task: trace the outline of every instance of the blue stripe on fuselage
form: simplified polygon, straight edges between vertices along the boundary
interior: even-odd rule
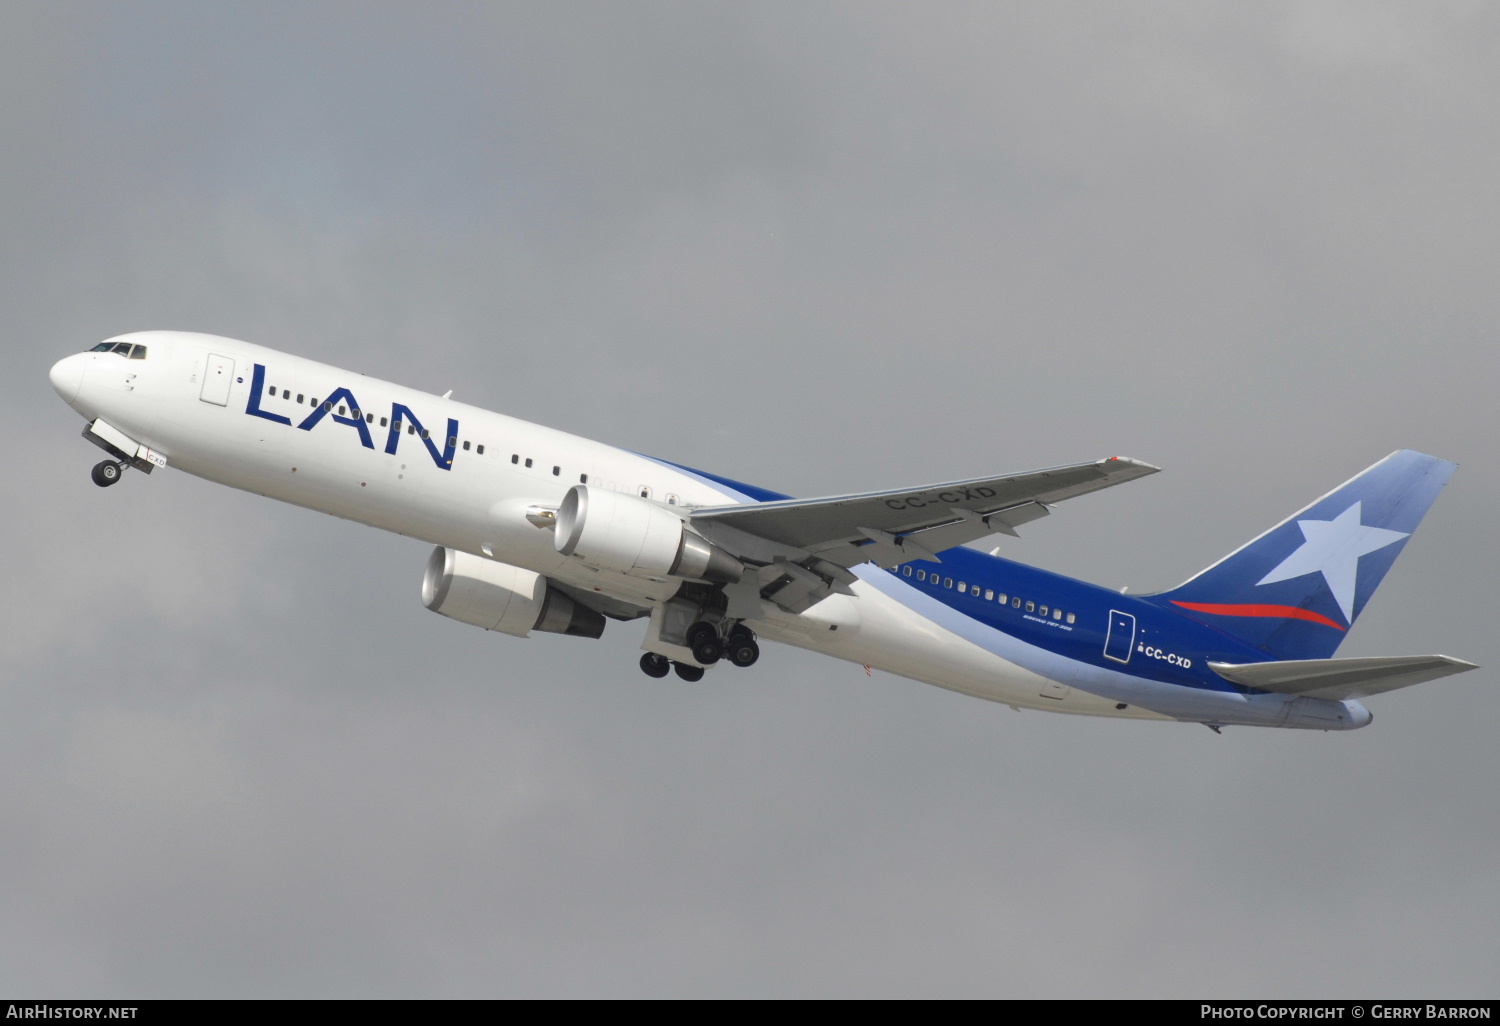
[[[636,454],[659,464],[670,467],[736,493],[737,497],[747,502],[764,502],[784,500],[794,497],[756,486],[743,483],[729,478],[642,454]]]
[[[887,572],[918,591],[968,617],[1026,643],[1079,662],[1136,677],[1198,689],[1243,693],[1248,691],[1219,677],[1207,666],[1208,661],[1253,662],[1267,659],[1263,654],[1215,630],[1146,602],[1087,583],[959,546],[940,553],[942,562],[913,561]],[[1112,612],[1125,612],[1136,619],[1127,662],[1107,659],[1104,652]],[[918,571],[926,572],[927,581],[918,580]],[[1003,606],[997,599],[1001,593],[1008,598]],[[1062,609],[1061,619],[1053,612]]]

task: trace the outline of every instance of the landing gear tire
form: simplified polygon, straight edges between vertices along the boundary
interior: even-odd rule
[[[724,655],[724,646],[715,627],[711,624],[701,621],[690,627],[686,633],[689,646],[696,661],[706,666],[715,664]]]
[[[94,466],[91,472],[92,482],[101,487],[108,487],[118,482],[121,478],[123,469],[122,465],[114,461],[106,460]]]
[[[700,639],[692,647],[693,656],[696,661],[706,666],[712,665],[718,662],[724,653],[723,643],[715,636],[708,636]]]
[[[656,653],[648,652],[641,657],[640,666],[643,672],[654,678],[663,678],[670,672],[671,664],[667,658]]]
[[[678,677],[687,682],[694,682],[701,681],[705,672],[704,668],[690,665],[680,662],[674,662],[673,667]]]
[[[727,653],[730,660],[736,667],[748,667],[752,665],[758,660],[760,653],[758,645],[754,638],[749,636],[736,636],[731,639]]]

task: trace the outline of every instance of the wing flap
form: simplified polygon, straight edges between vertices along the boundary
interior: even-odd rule
[[[1443,655],[1292,660],[1248,664],[1212,663],[1207,664],[1220,676],[1237,684],[1278,693],[1337,700],[1367,697],[1478,668],[1476,664]]]

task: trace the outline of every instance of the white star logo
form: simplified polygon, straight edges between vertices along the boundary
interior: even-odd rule
[[[1261,585],[1287,580],[1317,572],[1322,573],[1347,622],[1351,622],[1355,593],[1359,558],[1408,537],[1408,533],[1366,526],[1361,523],[1361,502],[1356,502],[1331,521],[1301,520],[1297,522],[1305,541],[1256,584]]]

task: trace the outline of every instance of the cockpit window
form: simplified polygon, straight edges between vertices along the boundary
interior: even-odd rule
[[[89,352],[110,352],[117,353],[130,359],[144,360],[147,356],[147,347],[142,345],[123,342],[102,342],[93,347]]]

